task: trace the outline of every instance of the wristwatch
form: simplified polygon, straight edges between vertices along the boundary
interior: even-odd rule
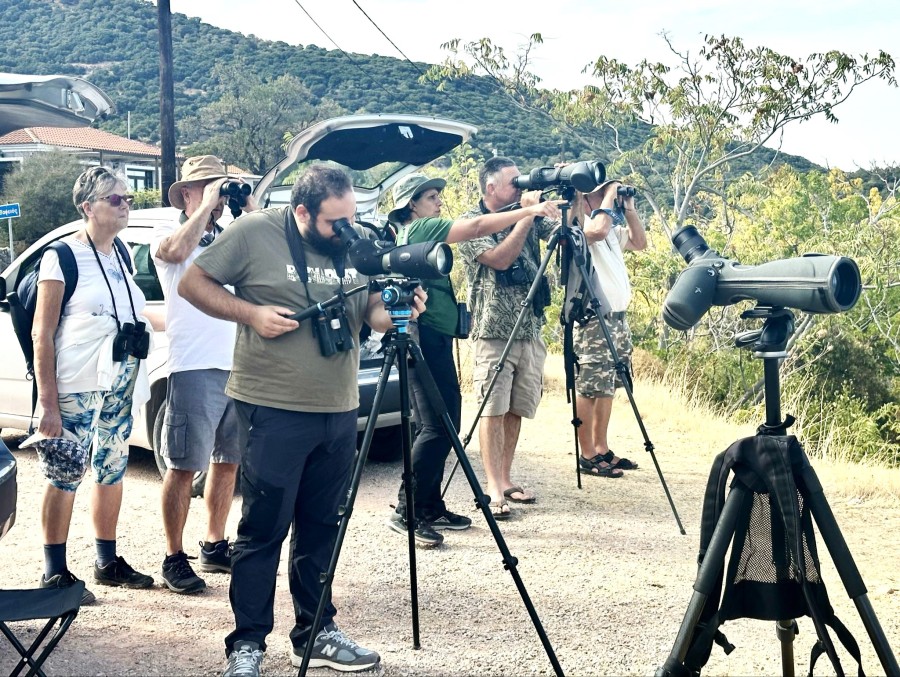
[[[591,211],[590,218],[592,219],[599,215],[599,214],[604,213],[608,214],[614,221],[616,217],[615,212],[609,208],[598,208]]]

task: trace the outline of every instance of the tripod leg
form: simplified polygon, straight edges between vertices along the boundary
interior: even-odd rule
[[[440,396],[437,386],[418,346],[413,341],[409,341],[408,348],[415,362],[418,375],[426,396],[433,409],[439,413],[444,430],[456,453],[458,464],[467,479],[475,497],[475,501],[481,510],[502,556],[504,566],[510,573],[518,590],[556,675],[560,677],[564,674],[539,618],[517,569],[517,560],[510,552],[495,519],[489,509],[489,498],[483,493],[478,479],[469,461],[446,406]]]
[[[822,487],[812,467],[806,464],[802,476],[807,488],[810,511],[818,527],[849,597],[853,600],[886,675],[900,675],[900,667],[872,607],[867,595],[867,590],[824,494]]]
[[[743,487],[736,485],[731,490],[722,510],[695,580],[694,591],[670,654],[664,664],[655,674],[659,677],[682,673],[677,667],[682,665],[686,657],[699,620],[709,597],[715,589],[718,578],[723,570],[726,552],[734,535],[737,521],[742,505],[748,493]]]
[[[397,359],[398,350],[395,341],[391,341],[386,349],[384,361],[377,385],[370,416],[365,429],[362,445],[358,452],[348,488],[346,501],[339,511],[339,526],[328,568],[320,577],[323,587],[311,627],[311,634],[307,643],[298,673],[299,677],[305,676],[308,669],[316,633],[322,618],[331,591],[341,549],[355,502],[360,482],[374,434],[377,417],[380,412],[392,366]],[[410,551],[411,597],[413,608],[413,633],[418,639],[418,612],[414,544],[410,531]],[[404,423],[405,431],[402,435],[403,441],[404,464],[407,472],[411,466],[409,459],[410,454],[409,421],[408,415]],[[408,392],[405,381],[401,381],[401,393]],[[409,411],[407,394],[406,408],[402,410],[404,415]],[[398,368],[402,376],[406,373],[401,364]]]

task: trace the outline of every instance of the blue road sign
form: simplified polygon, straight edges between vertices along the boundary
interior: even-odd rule
[[[20,208],[19,203],[8,203],[10,204],[0,205],[0,218],[17,218],[21,216]]]

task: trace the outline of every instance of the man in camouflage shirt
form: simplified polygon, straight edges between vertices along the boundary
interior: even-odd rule
[[[484,398],[493,370],[506,346],[540,264],[540,238],[546,240],[559,223],[541,218],[526,217],[511,227],[494,235],[459,242],[458,252],[465,265],[469,288],[469,302],[473,317],[471,334],[475,348],[474,386],[480,400]],[[485,405],[479,431],[479,440],[493,516],[500,520],[510,515],[509,502],[532,503],[536,496],[511,480],[511,468],[522,418],[534,418],[540,400],[546,349],[540,332],[545,320],[542,308],[537,307],[534,312],[529,309]],[[482,198],[477,208],[461,218],[497,211],[510,204],[520,202],[523,208],[540,202],[540,191],[522,192],[511,183],[520,172],[510,158],[494,157],[486,162],[479,175]]]

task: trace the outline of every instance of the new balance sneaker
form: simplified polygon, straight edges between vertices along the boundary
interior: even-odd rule
[[[443,536],[435,531],[428,522],[422,521],[417,521],[417,526],[414,532],[414,540],[421,545],[431,547],[440,545],[444,540]],[[394,511],[386,524],[394,531],[405,535],[407,532],[407,522],[405,516],[398,512]]]
[[[380,655],[374,651],[366,649],[344,635],[333,622],[323,628],[315,638],[309,664],[309,668],[325,667],[344,672],[354,672],[374,669],[380,662]],[[291,662],[294,667],[301,667],[306,645],[294,647],[291,657]]]
[[[200,545],[200,570],[206,572],[218,572],[231,573],[231,559],[233,551],[233,546],[227,539],[210,544],[212,548],[208,549],[201,540]]]
[[[151,587],[154,582],[152,577],[138,572],[131,567],[121,556],[117,556],[115,560],[102,567],[94,563],[94,580],[98,583],[103,585],[124,587],[134,589],[142,589]]]
[[[472,522],[471,518],[456,514],[444,508],[444,511],[436,516],[428,520],[432,529],[436,531],[441,530],[462,530],[467,529],[471,526]]]
[[[70,571],[66,570],[61,573],[53,576],[48,579],[42,574],[40,584],[40,588],[64,588],[69,587],[79,580]],[[96,601],[95,595],[89,590],[85,588],[82,595],[81,602],[82,605],[89,605]]]
[[[239,641],[234,644],[233,649],[229,655],[223,677],[259,677],[260,673],[260,666],[265,654],[259,647],[258,643],[247,641]]]
[[[196,575],[188,561],[188,556],[182,551],[178,552],[165,558],[162,565],[162,577],[165,585],[174,592],[182,594],[190,594],[199,592],[207,588],[205,581]]]

